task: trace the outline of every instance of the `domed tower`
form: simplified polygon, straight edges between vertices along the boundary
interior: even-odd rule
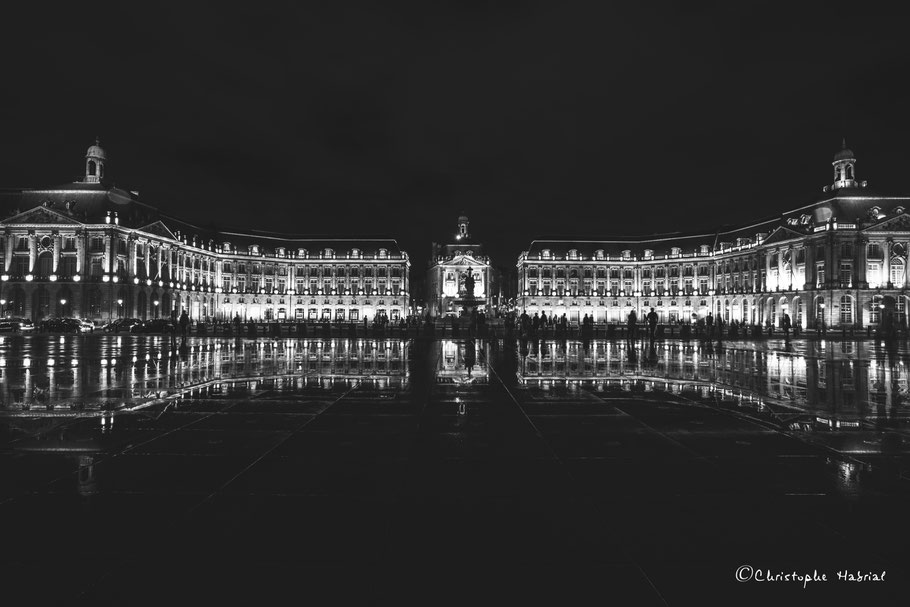
[[[834,157],[833,165],[834,169],[834,181],[832,185],[832,189],[838,189],[846,187],[857,187],[858,185],[855,176],[855,166],[856,160],[853,151],[846,147],[845,138],[842,144],[842,148]]]
[[[104,166],[106,159],[106,155],[104,150],[100,145],[100,140],[96,136],[95,144],[89,147],[86,153],[85,176],[84,183],[100,183],[104,176]]]
[[[467,216],[461,215],[458,219],[457,231],[456,238],[458,240],[466,240],[470,238],[469,227],[469,220]]]

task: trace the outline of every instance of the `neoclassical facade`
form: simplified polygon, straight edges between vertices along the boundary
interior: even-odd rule
[[[517,267],[519,286],[518,307],[529,314],[566,315],[571,323],[589,315],[597,322],[623,323],[633,309],[641,319],[653,306],[663,323],[687,322],[710,313],[727,321],[778,326],[784,312],[800,327],[864,327],[906,322],[907,299],[910,293],[907,268],[910,249],[910,198],[876,194],[855,177],[856,156],[846,146],[833,157],[834,179],[817,200],[774,218],[731,230],[688,235],[675,234],[584,241],[536,240],[519,256]]]
[[[186,310],[193,320],[210,321],[234,318],[261,320],[363,322],[377,317],[395,321],[409,314],[409,258],[393,239],[309,239],[289,235],[206,230],[160,213],[156,208],[140,200],[138,192],[112,187],[105,182],[107,155],[98,142],[87,150],[84,180],[55,188],[0,190],[0,202],[7,216],[0,223],[0,307],[4,316],[20,316],[36,320],[58,316],[76,316],[100,322],[119,317],[146,318],[176,316]]]
[[[470,230],[469,218],[463,215],[458,218],[457,230],[452,242],[445,244],[433,243],[426,281],[427,291],[426,295],[427,311],[432,318],[451,316],[460,316],[466,306],[473,306],[479,311],[489,313],[493,302],[493,273],[489,258],[484,254],[482,244],[473,239]],[[473,301],[467,300],[466,280],[469,275],[474,279]]]

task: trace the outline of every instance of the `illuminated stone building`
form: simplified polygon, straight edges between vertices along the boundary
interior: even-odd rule
[[[36,320],[59,316],[75,316],[100,321],[118,317],[144,318],[175,316],[186,310],[192,319],[204,321],[227,319],[238,315],[244,320],[321,320],[361,322],[379,316],[394,321],[408,314],[410,260],[393,239],[317,239],[254,231],[211,231],[166,215],[141,200],[138,193],[109,185],[106,154],[97,141],[86,152],[84,179],[55,188],[0,190],[0,203],[6,215],[0,223],[0,305],[5,316],[20,316]]]
[[[458,218],[457,230],[453,242],[446,244],[432,243],[432,255],[428,266],[426,285],[427,290],[426,297],[427,309],[431,317],[460,316],[466,305],[474,305],[478,311],[490,312],[494,300],[492,279],[494,274],[488,257],[484,255],[482,245],[473,239],[469,230],[469,219],[463,215]],[[474,302],[468,302],[465,281],[470,274],[474,280]]]
[[[710,313],[725,320],[778,326],[784,312],[802,327],[855,327],[905,322],[908,292],[908,253],[910,249],[910,198],[880,195],[867,188],[867,182],[857,180],[855,154],[844,146],[833,159],[834,180],[816,200],[779,216],[740,227],[690,235],[674,234],[595,240],[535,240],[518,258],[518,307],[528,313],[564,314],[575,324],[587,314],[599,322],[620,323],[634,310],[640,319],[653,307],[663,323],[686,322]]]

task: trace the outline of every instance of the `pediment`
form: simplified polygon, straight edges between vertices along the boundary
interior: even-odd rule
[[[767,239],[762,242],[763,245],[786,241],[805,237],[805,234],[783,227],[778,227],[771,233]]]
[[[84,224],[68,216],[44,206],[39,206],[20,213],[1,222],[5,225],[67,225],[80,226]]]
[[[870,226],[862,230],[864,232],[881,232],[904,231],[910,231],[910,217],[906,214],[901,214],[880,222],[880,223]]]
[[[450,261],[445,264],[448,265],[467,266],[478,267],[485,267],[489,264],[487,264],[467,255],[461,255],[455,257]]]
[[[141,231],[156,236],[173,240],[177,240],[176,236],[169,229],[162,221],[157,221],[138,229]]]

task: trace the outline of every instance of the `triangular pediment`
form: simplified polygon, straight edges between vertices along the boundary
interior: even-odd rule
[[[778,227],[769,235],[767,239],[762,242],[763,245],[795,239],[804,238],[805,234],[783,227]]]
[[[489,265],[472,257],[465,255],[461,255],[459,256],[455,256],[451,261],[447,262],[447,265],[472,266],[479,267],[484,267]]]
[[[157,221],[138,229],[141,231],[153,235],[173,240],[176,240],[176,237],[162,221]]]
[[[864,232],[881,232],[904,231],[910,231],[910,217],[906,214],[900,214],[874,225],[868,227],[862,230]]]
[[[80,226],[84,224],[68,216],[44,206],[39,206],[20,213],[1,222],[5,225],[74,225]]]

